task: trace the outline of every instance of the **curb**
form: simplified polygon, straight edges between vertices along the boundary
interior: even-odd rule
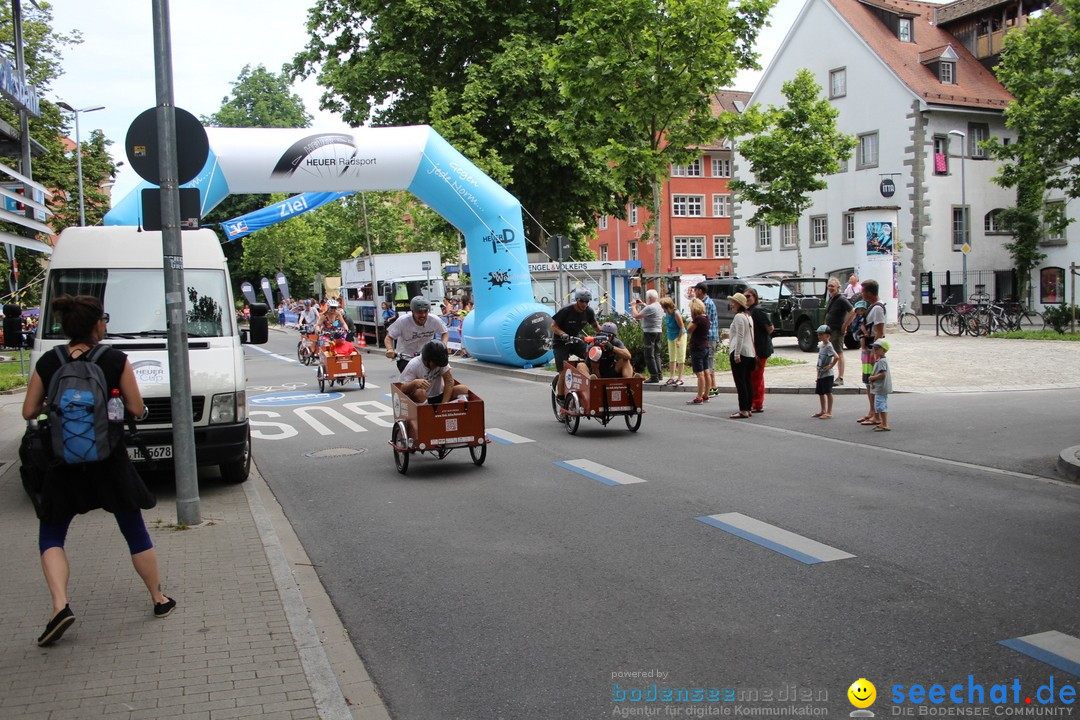
[[[1080,445],[1076,445],[1062,450],[1058,458],[1056,465],[1058,472],[1069,481],[1076,483],[1080,483]]]

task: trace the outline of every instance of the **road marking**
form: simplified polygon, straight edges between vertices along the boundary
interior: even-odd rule
[[[725,513],[711,516],[698,516],[697,520],[807,564],[813,564],[851,558],[856,556],[739,513]]]
[[[1001,644],[1035,659],[1078,677],[1080,677],[1080,639],[1057,631],[1046,632],[1000,641]]]
[[[488,437],[495,442],[502,444],[518,444],[535,442],[533,440],[499,428],[488,428],[487,433]]]
[[[272,358],[289,363],[299,364],[299,362],[296,358],[280,355],[271,351],[251,345],[244,345],[244,347]]]
[[[586,459],[577,460],[557,461],[554,464],[590,478],[609,486],[642,483],[647,481]]]

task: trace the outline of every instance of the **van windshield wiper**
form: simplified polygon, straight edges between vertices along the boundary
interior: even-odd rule
[[[136,333],[136,337],[167,337],[169,331],[165,330],[147,330]]]
[[[111,338],[133,339],[137,336],[123,333],[107,333],[105,337],[106,339]]]

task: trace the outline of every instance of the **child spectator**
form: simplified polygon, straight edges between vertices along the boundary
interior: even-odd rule
[[[888,431],[892,430],[888,424],[888,396],[892,391],[892,380],[888,362],[885,356],[890,346],[886,340],[881,339],[874,342],[872,346],[874,359],[873,373],[869,378],[874,396],[875,410],[880,419],[880,423],[874,428],[875,432]]]
[[[834,368],[838,362],[839,357],[831,342],[831,331],[828,325],[823,324],[816,329],[820,342],[817,366],[817,377],[815,391],[819,398],[820,409],[818,413],[813,414],[814,418],[827,419],[832,418],[833,400]]]

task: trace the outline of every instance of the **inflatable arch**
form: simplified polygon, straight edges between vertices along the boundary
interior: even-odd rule
[[[462,335],[468,353],[481,360],[524,367],[545,364],[550,358],[550,309],[534,301],[528,264],[520,203],[428,126],[384,128],[364,128],[344,133],[297,129],[206,128],[211,154],[201,174],[185,186],[199,188],[204,215],[229,194],[409,190],[464,234],[471,271],[475,309],[465,320]],[[104,218],[107,225],[140,225],[139,188],[123,198]]]

